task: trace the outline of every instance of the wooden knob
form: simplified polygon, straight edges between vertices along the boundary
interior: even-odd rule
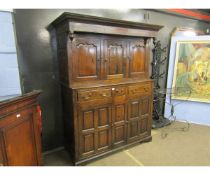
[[[102,94],[103,97],[106,97],[108,95],[106,94]]]
[[[21,117],[21,114],[17,114],[16,116],[17,118]]]
[[[85,96],[84,99],[87,100],[91,97],[88,96]]]

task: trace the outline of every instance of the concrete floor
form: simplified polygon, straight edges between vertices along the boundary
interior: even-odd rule
[[[189,130],[186,130],[187,126],[187,123],[176,122],[166,127],[156,130],[152,130],[153,141],[137,145],[125,150],[123,150],[97,160],[90,162],[85,166],[210,166],[210,126],[206,126],[191,124]],[[71,159],[68,154],[65,150],[61,150],[44,156],[44,166],[71,166],[72,164]]]

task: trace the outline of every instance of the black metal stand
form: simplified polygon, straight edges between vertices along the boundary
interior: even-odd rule
[[[161,103],[163,103],[165,102],[160,100],[164,99],[166,98],[162,98],[161,94],[159,94],[160,85],[159,84],[159,79],[164,77],[165,72],[160,73],[160,67],[165,61],[167,57],[166,56],[164,57],[163,55],[166,55],[166,48],[168,47],[162,48],[161,49],[161,45],[160,41],[156,41],[156,40],[154,37],[153,40],[154,47],[152,51],[153,51],[152,71],[152,75],[151,77],[154,81],[154,91],[153,110],[153,121],[152,128],[160,128],[169,124],[170,124],[170,120],[164,117],[161,108]]]

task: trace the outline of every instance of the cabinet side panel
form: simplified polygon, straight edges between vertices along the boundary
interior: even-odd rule
[[[70,153],[73,159],[75,158],[75,135],[74,128],[77,126],[74,126],[74,110],[73,101],[72,90],[65,86],[61,85],[62,95],[63,111],[64,129],[64,143],[66,148]]]
[[[4,166],[8,164],[7,163],[5,152],[5,148],[3,138],[2,131],[0,134],[0,166]]]
[[[67,46],[68,40],[69,40],[67,30],[68,32],[68,25],[66,24],[62,24],[56,28],[56,32],[57,50],[57,59],[59,68],[59,72],[60,80],[62,83],[67,85],[70,84],[70,79],[69,72],[70,74],[69,65],[68,54],[67,50]]]

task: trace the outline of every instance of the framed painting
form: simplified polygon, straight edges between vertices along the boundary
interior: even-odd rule
[[[172,87],[175,91],[172,95],[172,99],[185,100],[195,101],[202,102],[210,102],[210,40],[191,40],[187,41],[177,41],[176,48],[175,64],[173,78]]]

